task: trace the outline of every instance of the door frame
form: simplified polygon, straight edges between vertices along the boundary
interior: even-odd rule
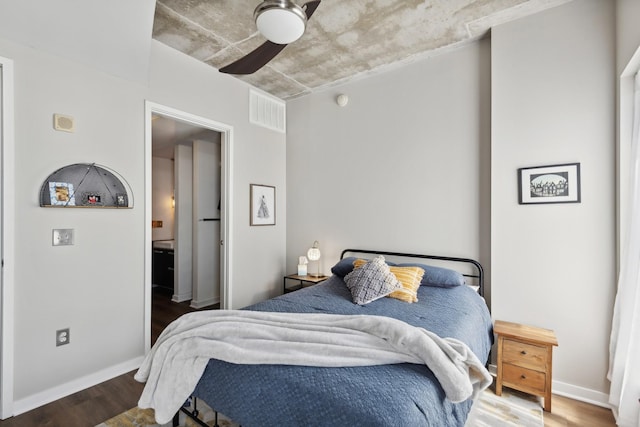
[[[197,126],[221,133],[221,208],[220,237],[221,241],[220,260],[221,299],[220,304],[220,309],[228,309],[232,307],[231,270],[232,241],[231,236],[233,213],[232,215],[233,197],[232,173],[233,157],[233,127],[229,125],[149,101],[145,101],[145,209],[144,220],[145,234],[144,257],[145,261],[144,286],[145,291],[144,302],[144,332],[145,352],[149,351],[151,344],[151,289],[152,219],[151,205],[152,191],[152,114],[155,113]]]
[[[2,258],[2,267],[0,277],[0,303],[1,307],[0,328],[0,418],[5,419],[13,415],[14,385],[14,273],[15,260],[11,257],[15,254],[14,246],[15,242],[14,226],[15,222],[14,208],[15,204],[14,174],[15,168],[14,101],[14,69],[13,60],[0,56],[0,118],[1,122],[0,131],[0,161],[2,168],[0,175],[0,215],[1,219],[0,228],[1,239],[0,246],[0,254]]]

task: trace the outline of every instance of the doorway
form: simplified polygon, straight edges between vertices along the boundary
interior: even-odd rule
[[[231,245],[230,234],[232,216],[231,212],[232,204],[231,178],[233,128],[227,125],[147,101],[146,106],[145,163],[146,198],[145,205],[145,350],[149,350],[151,341],[152,273],[152,258],[155,249],[152,242],[159,234],[153,225],[159,225],[153,216],[152,157],[158,152],[153,141],[154,121],[161,120],[171,122],[184,133],[192,133],[181,140],[192,140],[191,147],[183,144],[179,145],[182,149],[175,152],[197,151],[202,159],[208,157],[209,150],[202,149],[212,147],[216,144],[208,141],[212,134],[218,141],[218,157],[215,163],[219,164],[219,186],[220,192],[215,201],[213,210],[220,209],[212,214],[206,214],[206,221],[201,224],[197,218],[192,221],[196,235],[201,235],[199,227],[205,232],[210,231],[212,217],[217,220],[215,224],[219,234],[213,234],[206,240],[208,244],[207,250],[219,253],[220,264],[219,273],[219,296],[211,296],[218,299],[222,309],[231,307],[230,264]],[[176,289],[173,294],[174,300],[179,300],[185,291]],[[173,242],[166,242],[167,245],[180,244],[179,234]],[[196,298],[199,287],[196,282],[193,292]],[[174,203],[180,203],[180,197],[175,193]],[[171,146],[166,150],[173,152],[173,144],[164,143]],[[199,301],[195,301],[196,307]]]

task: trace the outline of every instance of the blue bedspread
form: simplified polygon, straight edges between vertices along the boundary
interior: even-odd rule
[[[348,368],[329,368],[269,365],[237,365],[211,359],[193,394],[244,427],[359,426],[439,426],[463,426],[472,402],[454,404],[447,400],[438,382],[425,365],[403,364]],[[396,318],[434,332],[442,337],[453,337],[465,342],[480,360],[487,360],[493,338],[491,319],[484,300],[469,287],[442,288],[421,286],[418,293],[419,302],[410,304],[391,298],[384,298],[363,306],[354,304],[343,280],[337,276],[333,276],[326,282],[247,307],[248,310],[287,312],[383,315]]]

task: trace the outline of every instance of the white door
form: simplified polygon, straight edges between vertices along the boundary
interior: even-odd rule
[[[204,141],[193,141],[193,298],[190,306],[199,308],[220,302],[220,259],[221,177],[221,147],[219,143]]]

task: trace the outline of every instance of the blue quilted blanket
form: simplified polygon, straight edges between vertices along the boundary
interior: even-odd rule
[[[455,404],[448,400],[435,377],[426,366],[406,363],[391,365],[342,368],[327,368],[278,365],[238,365],[213,359],[209,363],[193,394],[244,427],[275,426],[463,426],[472,402],[470,400]],[[353,303],[349,292],[341,278],[333,276],[326,282],[247,307],[248,310],[280,312],[353,314],[379,315],[393,317],[434,332],[439,336],[456,338],[467,344],[480,360],[487,360],[492,340],[491,319],[483,299],[469,287],[440,288],[421,286],[418,292],[419,301],[411,304],[386,297],[361,307]]]

